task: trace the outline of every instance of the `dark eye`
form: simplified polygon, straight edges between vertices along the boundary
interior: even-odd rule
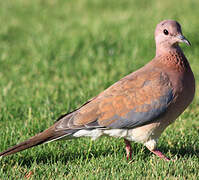
[[[169,34],[168,30],[164,29],[163,32],[166,36],[167,35]]]

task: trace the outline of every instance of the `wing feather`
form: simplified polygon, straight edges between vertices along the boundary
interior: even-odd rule
[[[80,108],[75,111],[73,116],[69,120],[67,117],[67,122],[62,121],[63,126],[71,128],[79,127],[80,128],[100,128],[104,127],[109,128],[132,128],[155,121],[160,116],[166,112],[168,107],[172,101],[174,97],[172,89],[172,85],[169,80],[168,76],[164,73],[157,71],[152,71],[145,73],[133,73],[129,75],[122,79],[88,102]]]

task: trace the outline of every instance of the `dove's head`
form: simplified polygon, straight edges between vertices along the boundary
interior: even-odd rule
[[[179,45],[177,44],[181,42],[185,43],[190,46],[191,45],[189,41],[184,37],[182,33],[180,24],[176,21],[172,20],[163,20],[165,21],[161,21],[156,27],[155,34],[156,48],[160,49],[164,49],[166,50],[173,47],[177,47]]]

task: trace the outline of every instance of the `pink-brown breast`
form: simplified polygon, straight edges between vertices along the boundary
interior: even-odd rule
[[[139,127],[134,129],[133,134],[134,136],[138,138],[142,136],[144,131],[148,135],[144,141],[146,142],[150,140],[151,139],[158,139],[161,134],[167,126],[175,121],[178,116],[184,112],[184,111],[192,101],[194,97],[195,91],[195,80],[194,75],[186,58],[182,53],[169,52],[168,55],[161,57],[157,58],[157,62],[153,61],[152,63],[151,61],[151,66],[156,66],[157,68],[161,68],[164,73],[165,71],[168,75],[173,88],[174,95],[174,99],[170,105],[167,110],[167,113],[164,114],[164,116],[160,117],[158,121]]]
[[[161,63],[159,64],[168,75],[174,91],[175,97],[175,98],[171,105],[168,109],[168,114],[172,114],[170,116],[171,121],[175,120],[187,107],[192,101],[194,97],[195,93],[195,80],[194,75],[188,62],[182,51],[178,52],[173,51],[175,52],[169,52],[167,56],[166,54],[165,57],[160,58]]]

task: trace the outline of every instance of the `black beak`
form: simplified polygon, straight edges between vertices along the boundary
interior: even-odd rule
[[[187,44],[189,46],[191,46],[191,44],[183,35],[179,35],[177,36],[178,40],[181,40],[178,42],[183,42]]]

